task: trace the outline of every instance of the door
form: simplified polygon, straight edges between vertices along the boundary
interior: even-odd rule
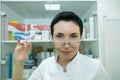
[[[104,26],[105,38],[104,36],[105,40],[105,65],[110,77],[111,77],[111,80],[120,80],[120,19],[108,19],[106,18],[104,22],[105,25]]]

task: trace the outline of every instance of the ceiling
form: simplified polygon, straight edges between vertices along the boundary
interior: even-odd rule
[[[58,13],[62,11],[71,11],[75,12],[75,13],[80,15],[81,16],[82,16],[88,11],[90,7],[96,3],[95,1],[86,1],[88,2],[84,1],[62,1],[52,2],[41,1],[37,2],[3,2],[3,3],[17,13],[23,17],[31,19],[38,18],[49,18],[54,16]],[[61,6],[61,10],[57,11],[46,11],[44,7],[45,2],[46,3],[51,3],[49,4],[54,3],[59,3]]]

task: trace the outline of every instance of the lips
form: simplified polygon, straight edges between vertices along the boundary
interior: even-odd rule
[[[62,51],[63,54],[67,55],[71,53],[73,51]]]

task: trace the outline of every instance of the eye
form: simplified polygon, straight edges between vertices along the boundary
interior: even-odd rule
[[[71,35],[70,38],[77,38],[79,36],[75,35]]]
[[[62,35],[56,35],[56,38],[60,39],[65,37]]]

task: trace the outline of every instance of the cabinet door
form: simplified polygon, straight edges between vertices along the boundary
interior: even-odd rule
[[[120,78],[119,74],[120,76],[120,61],[119,63],[120,59],[120,19],[105,19],[104,25],[105,23],[104,28],[105,32],[104,30],[105,34],[105,65],[108,72],[111,78],[111,80],[119,80]]]

